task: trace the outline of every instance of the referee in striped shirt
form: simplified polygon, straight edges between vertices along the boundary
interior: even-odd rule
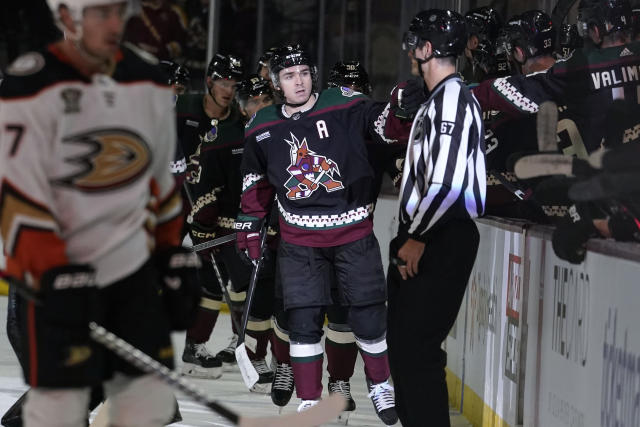
[[[403,426],[449,426],[448,396],[445,378],[446,353],[440,347],[456,319],[478,249],[479,235],[472,218],[483,214],[486,190],[484,134],[481,110],[477,101],[455,71],[456,57],[463,52],[467,39],[464,18],[455,12],[433,9],[417,13],[404,40],[404,47],[411,49],[426,87],[426,101],[418,109],[413,123],[406,155],[400,197],[399,230],[391,245],[392,264],[389,269],[388,332],[387,340],[398,414]],[[405,95],[415,99],[416,84],[404,89]],[[403,108],[402,93],[398,97],[399,108]]]

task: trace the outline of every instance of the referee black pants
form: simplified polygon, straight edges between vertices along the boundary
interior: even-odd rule
[[[476,256],[480,238],[475,223],[471,220],[451,220],[446,224],[430,233],[419,267],[418,275],[403,281],[395,265],[389,265],[388,282],[388,319],[387,338],[390,367],[395,389],[396,407],[403,427],[450,427],[447,385],[445,379],[446,353],[440,347],[456,319]],[[397,238],[391,244],[391,255],[404,243]]]

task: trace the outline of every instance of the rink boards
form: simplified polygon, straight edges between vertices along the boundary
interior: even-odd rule
[[[551,246],[549,229],[501,220],[484,219],[477,222],[481,239],[477,258],[458,319],[445,344],[448,354],[448,378],[450,401],[476,426],[640,426],[640,332],[635,326],[640,324],[640,245],[600,241],[591,241],[585,262],[579,265],[570,264],[556,257]]]

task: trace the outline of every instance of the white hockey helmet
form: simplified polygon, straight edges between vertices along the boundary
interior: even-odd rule
[[[128,7],[125,16],[127,18],[134,14],[138,13],[140,9],[140,0],[46,0],[53,14],[55,21],[61,26],[59,11],[62,6],[67,8],[74,22],[79,23],[82,19],[84,9],[89,7],[109,5],[126,2]]]

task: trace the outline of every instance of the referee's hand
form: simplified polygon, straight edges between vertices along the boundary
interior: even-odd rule
[[[418,272],[418,264],[424,252],[425,244],[419,241],[409,238],[398,251],[397,257],[405,262],[407,265],[398,265],[397,267],[401,275],[403,280],[407,280],[408,278],[412,278],[416,276]]]

